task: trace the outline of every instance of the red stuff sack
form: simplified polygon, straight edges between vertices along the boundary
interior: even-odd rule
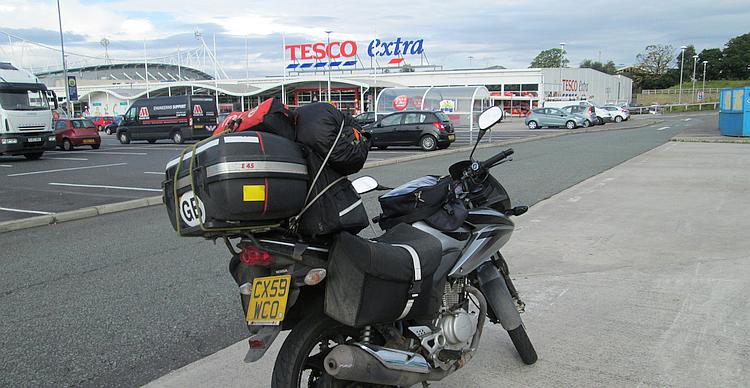
[[[214,133],[215,134],[222,133],[225,129],[229,132],[240,132],[248,130],[258,131],[272,133],[294,141],[295,135],[291,113],[287,107],[277,98],[271,98],[264,101],[256,107],[248,111],[242,112],[233,112],[225,118]]]

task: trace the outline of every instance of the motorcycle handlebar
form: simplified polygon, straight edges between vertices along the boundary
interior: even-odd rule
[[[493,165],[506,158],[514,154],[514,149],[510,148],[503,151],[481,163],[482,167],[485,168],[489,168]]]

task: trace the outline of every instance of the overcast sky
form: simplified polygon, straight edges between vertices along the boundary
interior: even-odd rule
[[[556,47],[564,41],[571,65],[576,66],[585,58],[607,60],[626,65],[635,63],[637,54],[648,44],[695,45],[697,49],[720,47],[730,38],[750,31],[750,5],[747,0],[696,1],[692,0],[632,1],[628,2],[527,0],[437,2],[433,1],[278,1],[184,0],[60,0],[67,52],[103,57],[104,49],[99,43],[104,36],[110,40],[109,51],[112,58],[142,59],[144,39],[149,57],[174,53],[179,46],[183,53],[198,46],[193,32],[199,29],[210,46],[215,33],[219,60],[231,76],[242,76],[246,73],[245,42],[249,47],[250,75],[279,74],[282,66],[282,33],[286,35],[287,44],[325,41],[325,30],[333,30],[332,40],[356,40],[360,47],[360,59],[370,40],[376,37],[383,39],[424,39],[425,54],[431,63],[449,68],[469,67],[469,55],[473,67],[499,65],[511,68],[526,68],[540,50]],[[36,42],[60,48],[56,1],[2,0],[0,4],[0,30]],[[0,33],[0,60],[9,60],[24,67],[60,67],[60,53],[19,42]],[[69,64],[91,64],[102,61],[70,55]],[[407,58],[407,62],[417,63],[417,58]]]

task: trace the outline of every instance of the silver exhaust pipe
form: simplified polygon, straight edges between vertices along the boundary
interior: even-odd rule
[[[338,345],[327,355],[324,361],[326,372],[337,379],[375,384],[403,386],[411,386],[429,379],[431,369],[424,357],[418,354],[373,345],[357,343],[353,345]]]

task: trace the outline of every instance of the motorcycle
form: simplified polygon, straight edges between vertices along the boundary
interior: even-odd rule
[[[437,238],[445,253],[441,260],[447,266],[445,288],[442,292],[442,303],[437,313],[426,323],[403,319],[383,324],[352,327],[324,315],[324,304],[329,246],[324,242],[301,241],[280,231],[242,237],[236,245],[224,239],[233,255],[229,270],[237,282],[250,334],[245,362],[259,361],[282,330],[290,330],[277,356],[272,375],[271,387],[405,387],[440,380],[466,365],[477,351],[486,319],[507,331],[524,364],[535,364],[537,355],[520,316],[525,306],[511,279],[507,263],[500,250],[509,240],[514,229],[512,217],[521,215],[529,209],[524,206],[512,207],[507,192],[491,174],[489,169],[511,160],[512,149],[505,150],[484,161],[473,160],[473,156],[479,142],[486,132],[503,118],[502,109],[492,106],[478,117],[479,135],[468,159],[454,164],[449,169],[450,176],[468,212],[464,223],[454,231],[442,232],[421,221],[413,222],[412,226]],[[369,176],[355,179],[353,184],[360,194],[384,188]]]

